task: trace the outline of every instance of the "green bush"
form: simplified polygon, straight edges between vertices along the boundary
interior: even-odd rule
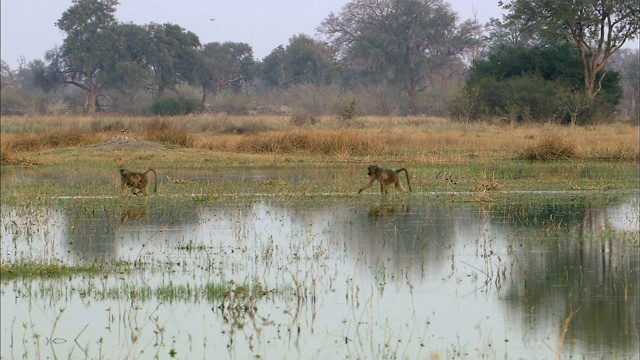
[[[170,116],[183,115],[202,112],[204,108],[200,101],[194,99],[182,97],[178,97],[176,98],[163,98],[155,100],[151,105],[150,108],[151,113],[155,115],[166,116]]]
[[[473,120],[482,118],[507,117],[514,121],[530,121],[545,122],[551,120],[561,123],[573,123],[586,124],[599,117],[604,118],[613,113],[623,94],[620,85],[620,75],[614,71],[608,71],[601,84],[602,90],[593,102],[584,100],[585,86],[581,60],[579,54],[572,46],[566,45],[542,45],[530,47],[516,47],[504,46],[496,49],[485,59],[474,62],[465,86],[451,104],[449,109],[452,115],[460,119]]]

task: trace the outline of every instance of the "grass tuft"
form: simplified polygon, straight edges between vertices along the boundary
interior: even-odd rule
[[[536,144],[532,146],[526,147],[517,159],[533,161],[544,161],[565,160],[577,158],[576,145],[559,134],[551,134],[544,137]]]
[[[0,151],[0,164],[5,165],[12,165],[22,167],[30,167],[41,163],[36,160],[29,157],[17,157],[12,153],[8,151]]]
[[[150,122],[147,126],[143,136],[144,139],[150,141],[156,141],[188,148],[193,147],[193,142],[187,130],[187,124],[182,122],[182,124],[165,119],[157,119],[156,117],[155,121]]]
[[[0,265],[0,278],[3,282],[19,278],[57,278],[64,277],[76,274],[91,274],[95,275],[103,272],[104,268],[96,265],[88,266],[72,266],[53,264],[38,264],[22,263],[13,265],[4,263]]]

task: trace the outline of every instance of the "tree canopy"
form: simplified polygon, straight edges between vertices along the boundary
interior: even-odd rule
[[[243,88],[245,81],[250,80],[252,75],[252,67],[254,63],[252,49],[247,43],[225,42],[223,43],[214,42],[203,45],[199,51],[201,58],[201,67],[198,71],[196,82],[202,89],[202,102],[204,103],[209,93],[216,91],[224,85],[235,84],[241,88]]]
[[[629,0],[593,0],[589,1],[575,0],[511,0],[507,2],[499,2],[509,13],[505,16],[506,24],[521,24],[521,29],[547,42],[562,41],[572,42],[580,55],[583,70],[586,94],[592,101],[602,88],[602,81],[606,74],[605,68],[607,63],[613,54],[619,50],[626,42],[638,36],[640,28],[640,2]]]
[[[79,87],[87,92],[87,97],[85,103],[86,112],[95,112],[98,107],[98,97],[101,93],[101,85],[97,79],[98,73],[104,69],[104,63],[111,59],[112,47],[112,42],[107,29],[116,23],[114,15],[118,0],[73,0],[73,5],[66,11],[62,15],[56,24],[61,30],[67,33],[61,51],[57,53],[51,53],[48,60],[52,61],[66,83]]]
[[[125,99],[133,99],[132,93],[143,87],[154,92],[157,97],[161,97],[166,89],[174,89],[178,83],[192,81],[196,68],[200,65],[196,50],[200,46],[199,37],[175,24],[150,24],[145,26],[119,23],[114,16],[118,0],[74,0],[71,7],[64,12],[56,24],[59,28],[67,33],[61,48],[48,52],[47,60],[63,82],[78,87],[86,92],[85,112],[92,113],[100,109],[98,99],[106,89],[115,89],[125,95]]]
[[[287,48],[280,46],[270,53],[263,61],[261,74],[267,84],[277,87],[303,83],[308,83],[316,85],[321,85],[330,83],[334,74],[334,64],[332,50],[324,43],[316,40],[307,35],[299,34],[290,38]]]
[[[410,111],[414,111],[416,95],[428,86],[429,73],[439,71],[467,51],[479,44],[480,25],[471,19],[458,25],[458,18],[449,5],[440,0],[355,0],[348,3],[338,15],[332,13],[322,23],[318,31],[327,36],[331,45],[335,48],[340,59],[352,68],[368,73],[375,78],[393,83],[408,95],[410,102]]]
[[[155,93],[157,97],[162,97],[166,89],[176,91],[176,85],[181,82],[188,82],[192,81],[197,68],[201,65],[197,53],[197,49],[200,45],[200,41],[197,35],[175,24],[159,24],[151,23],[147,27],[150,34],[149,43],[149,48],[147,56],[147,64],[151,69],[154,76],[154,80],[151,88]]]
[[[555,119],[561,123],[577,122],[580,115],[580,122],[587,122],[590,111],[610,114],[622,97],[619,74],[613,71],[602,82],[603,92],[595,102],[588,102],[584,90],[584,84],[580,57],[571,44],[551,45],[540,45],[525,47],[504,45],[494,50],[486,59],[475,61],[469,73],[469,77],[465,89],[467,98],[457,99],[461,105],[468,104],[469,108],[457,107],[457,115],[475,119],[492,116],[506,116],[513,120],[540,121]]]

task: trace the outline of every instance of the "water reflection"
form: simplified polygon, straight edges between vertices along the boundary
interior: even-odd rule
[[[259,281],[271,289],[295,288],[291,299],[257,304],[259,316],[234,325],[221,310],[195,319],[184,311],[197,306],[189,303],[175,304],[166,316],[184,333],[184,321],[206,321],[205,340],[222,330],[228,337],[222,340],[232,357],[281,355],[282,346],[295,354],[315,353],[320,358],[349,355],[369,357],[387,355],[462,357],[552,357],[560,347],[564,355],[632,358],[638,356],[639,286],[638,203],[636,197],[622,201],[615,195],[609,203],[591,204],[586,196],[578,195],[567,200],[538,201],[523,196],[522,201],[499,205],[452,204],[431,199],[399,198],[320,202],[305,198],[293,202],[265,199],[213,206],[182,199],[167,201],[133,201],[124,205],[100,204],[67,199],[51,209],[2,208],[2,261],[51,261],[75,264],[107,260],[171,264],[162,274],[151,272],[142,276],[145,284],[197,284],[206,281],[236,282]],[[14,311],[26,311],[35,299],[23,299],[3,282],[3,306],[8,298],[15,298]],[[179,354],[207,354],[207,350],[195,348],[179,348]],[[113,300],[106,298],[84,308],[102,304],[111,308]],[[212,307],[196,307],[200,315]],[[235,338],[237,332],[243,333],[244,341]],[[567,332],[563,339],[561,330],[566,323]],[[3,343],[8,329],[3,324]]]

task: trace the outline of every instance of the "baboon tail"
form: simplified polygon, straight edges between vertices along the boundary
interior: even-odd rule
[[[154,169],[149,168],[145,173],[145,176],[149,171],[153,172],[154,176],[154,193],[157,193],[157,177],[156,173]]]
[[[408,171],[407,172],[406,168],[402,168],[394,171],[397,173],[399,173],[403,171],[405,172],[408,188],[411,193],[412,191],[409,178]]]

